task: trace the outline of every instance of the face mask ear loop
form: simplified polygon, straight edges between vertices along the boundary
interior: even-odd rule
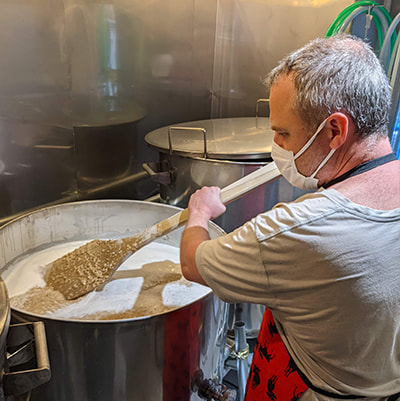
[[[329,160],[333,154],[336,150],[337,149],[331,149],[331,150],[321,163],[314,173],[310,176],[310,178],[314,178],[315,176],[320,170]]]
[[[318,135],[325,125],[329,117],[328,117],[319,125],[315,133],[306,143],[303,147],[294,157],[295,160],[299,157],[310,147],[314,140],[317,135]]]

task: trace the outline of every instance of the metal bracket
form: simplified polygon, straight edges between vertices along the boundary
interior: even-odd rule
[[[161,163],[150,162],[148,163],[144,163],[143,162],[142,167],[150,177],[151,180],[156,183],[159,184],[167,186],[171,184],[173,180],[173,176],[174,172],[170,170],[165,171],[161,171]]]
[[[44,322],[38,322],[17,324],[15,325],[10,325],[7,340],[7,350],[8,354],[7,361],[10,372],[5,372],[3,376],[4,390],[4,394],[12,396],[24,394],[44,383],[49,382],[51,375],[44,324]],[[28,369],[19,371],[15,368],[21,368],[23,364],[29,365]],[[15,349],[19,346],[21,348]]]

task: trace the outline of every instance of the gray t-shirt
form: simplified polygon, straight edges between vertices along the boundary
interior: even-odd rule
[[[270,211],[261,214],[230,234],[202,243],[196,253],[196,262],[201,276],[220,298],[228,302],[250,302],[266,305],[272,312],[283,340],[295,362],[313,384],[328,391],[367,395],[373,397],[389,395],[400,391],[400,209],[382,211],[355,204],[335,190],[329,189],[306,195],[291,203],[279,204]],[[315,394],[310,399],[328,399]]]

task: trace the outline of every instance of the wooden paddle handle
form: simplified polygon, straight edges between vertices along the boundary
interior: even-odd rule
[[[275,162],[272,162],[267,165],[263,167],[258,169],[251,173],[246,175],[238,180],[227,186],[222,189],[220,197],[222,202],[225,204],[227,204],[239,198],[244,195],[256,188],[277,178],[281,175],[277,167],[276,166]]]
[[[272,162],[267,165],[243,177],[231,184],[225,187],[221,191],[221,200],[225,205],[235,200],[254,189],[277,178],[281,175],[274,162]],[[186,223],[189,217],[189,212],[187,208],[142,231],[143,246],[153,241],[157,238],[161,237],[178,228]]]

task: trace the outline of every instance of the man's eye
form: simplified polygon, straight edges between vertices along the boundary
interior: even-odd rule
[[[283,138],[287,138],[289,134],[286,132],[277,132],[277,134]]]

